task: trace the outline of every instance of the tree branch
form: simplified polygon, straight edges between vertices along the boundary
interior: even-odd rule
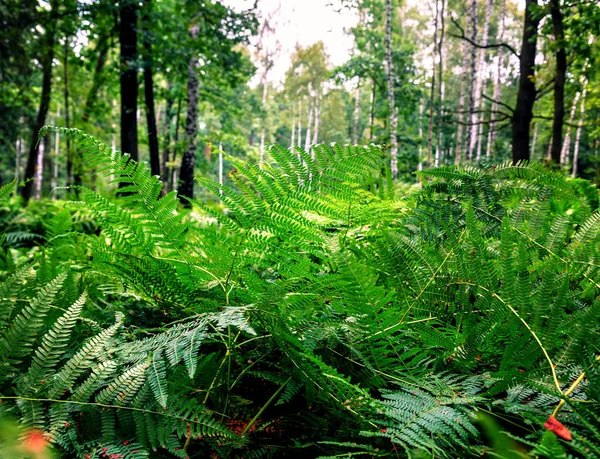
[[[451,20],[460,31],[462,33],[459,35],[452,33],[450,35],[468,42],[473,46],[480,49],[494,49],[502,47],[506,49],[518,58],[520,59],[520,55],[516,51],[514,48],[506,43],[496,43],[485,45],[483,45],[476,43],[466,36],[464,30],[458,23],[455,19],[451,17]]]
[[[512,113],[514,113],[514,108],[500,101],[493,99],[485,94],[483,93],[482,92],[482,97],[487,100],[488,100],[493,103],[495,103],[507,109]]]

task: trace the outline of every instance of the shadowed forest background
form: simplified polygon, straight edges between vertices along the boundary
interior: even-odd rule
[[[0,455],[1,459],[278,458],[403,458],[600,459],[600,3],[596,0],[203,0],[0,0]]]

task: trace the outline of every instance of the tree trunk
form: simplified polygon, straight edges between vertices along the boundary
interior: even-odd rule
[[[163,191],[168,191],[169,170],[167,166],[169,161],[170,153],[171,129],[171,125],[173,117],[173,104],[174,100],[172,92],[173,90],[172,85],[169,81],[167,89],[167,97],[165,113],[165,118],[163,126],[165,138],[164,140],[162,157],[160,171],[161,169],[161,180],[163,183]]]
[[[535,123],[534,128],[533,138],[532,142],[531,151],[531,157],[534,158],[535,156],[536,145],[537,143],[538,131],[539,123]]]
[[[568,164],[570,157],[571,130],[571,126],[575,118],[577,107],[581,93],[579,90],[576,94],[572,104],[569,120],[569,125],[566,133],[561,151],[560,162],[561,165],[565,165]]]
[[[38,159],[39,152],[38,143],[38,132],[44,126],[50,103],[52,79],[52,66],[54,58],[54,49],[56,37],[56,24],[57,4],[54,0],[51,4],[51,9],[50,16],[42,43],[42,55],[40,61],[43,75],[42,84],[42,90],[40,104],[35,122],[32,127],[32,136],[24,176],[24,185],[21,191],[21,195],[26,203],[28,202],[31,197],[33,189],[34,179],[39,162]]]
[[[494,84],[492,108],[491,119],[494,120],[497,115],[497,111],[499,106],[496,101],[500,101],[501,97],[501,77],[503,66],[503,54],[504,48],[499,46],[497,56],[498,62],[496,79]],[[491,157],[496,142],[497,134],[495,123],[493,120],[489,125],[488,138],[488,143],[486,153],[486,157]],[[500,28],[498,40],[501,44],[504,40],[506,25],[506,0],[503,0],[501,17],[500,20]]]
[[[69,187],[72,185],[78,186],[82,186],[81,162],[75,159],[70,146],[70,137],[66,135],[66,186]],[[65,37],[63,68],[63,81],[65,113],[65,127],[70,129],[70,101],[69,92],[68,63],[69,40]],[[75,162],[75,172],[73,176],[73,168]]]
[[[392,10],[392,0],[386,0],[386,35],[385,39],[387,68],[388,74],[388,91],[389,113],[389,124],[391,147],[390,151],[391,159],[391,172],[392,180],[396,180],[398,173],[397,154],[398,150],[397,133],[397,114],[395,109],[394,90],[394,76],[391,46],[391,32]]]
[[[153,69],[152,44],[150,26],[150,16],[152,9],[152,0],[145,0],[144,14],[142,20],[143,27],[142,44],[144,51],[144,74],[143,72],[144,86],[145,106],[150,157],[151,174],[160,177],[161,173],[156,119],[154,103]]]
[[[295,119],[296,112],[296,104],[294,103],[292,107],[292,124],[291,131],[290,148],[293,148],[295,145],[295,140],[296,122],[296,117]]]
[[[97,58],[93,76],[92,79],[92,85],[87,95],[82,115],[82,119],[83,123],[88,123],[91,113],[98,98],[98,93],[104,82],[103,70],[106,63],[107,57],[110,47],[110,42],[109,37],[111,36],[107,33],[100,37],[96,48]]]
[[[222,189],[224,181],[223,180],[223,150],[222,145],[223,144],[219,143],[218,167],[218,179],[220,187],[221,188],[220,192],[222,195]]]
[[[260,154],[259,163],[263,164],[264,160],[265,141],[266,133],[266,108],[268,92],[267,75],[268,71],[266,67],[262,79],[263,88],[262,99],[262,108],[263,112],[262,121],[261,135],[260,146]]]
[[[60,136],[59,132],[55,132],[55,139],[53,161],[53,171],[51,185],[52,190],[56,189],[58,185],[59,166],[60,150]],[[60,116],[60,108],[57,108],[57,113],[56,115],[58,119]],[[52,194],[53,199],[56,199],[56,193]]]
[[[443,57],[443,50],[444,30],[445,26],[444,22],[445,6],[445,0],[441,0],[440,23],[440,36],[438,50],[439,59],[438,72],[438,97],[437,116],[438,120],[437,131],[437,140],[435,162],[436,167],[440,166],[442,158],[442,133],[443,121],[442,114],[443,110],[444,92],[443,69],[444,64]]]
[[[355,89],[355,97],[353,127],[353,144],[356,145],[358,144],[358,134],[359,120],[360,108],[359,104],[360,98],[360,89],[358,83]]]
[[[432,72],[430,94],[429,119],[428,124],[427,147],[428,147],[427,156],[427,167],[430,167],[433,154],[433,129],[434,121],[435,99],[436,75],[436,60],[438,47],[438,43],[437,35],[438,37],[439,11],[439,0],[435,0],[435,15],[434,24],[433,47]]]
[[[581,98],[580,112],[580,116],[578,124],[575,142],[572,171],[571,177],[574,178],[577,176],[578,166],[578,161],[580,142],[583,123],[585,112],[585,102],[587,90],[587,86],[585,84],[584,86]]]
[[[297,146],[300,147],[302,146],[302,101],[301,99],[298,103],[298,133]]]
[[[454,161],[455,165],[459,165],[461,163],[461,159],[463,147],[463,116],[465,107],[465,103],[466,81],[467,79],[463,69],[461,85],[459,100],[459,109],[457,130],[456,139],[456,149]]]
[[[44,161],[45,157],[46,142],[47,136],[45,136],[40,139],[39,144],[39,151],[37,159],[36,171],[35,178],[35,192],[34,196],[37,201],[41,198],[41,194],[43,178]]]
[[[423,124],[424,104],[423,99],[420,99],[419,110],[419,121],[418,132],[419,136],[418,155],[418,168],[421,164],[422,158],[422,153],[423,131]]]
[[[376,93],[376,85],[374,80],[373,79],[372,89],[370,99],[370,103],[369,126],[369,141],[371,142],[373,139],[374,117],[374,112]]]
[[[137,112],[137,97],[138,93],[137,70],[137,13],[137,2],[133,0],[121,0],[119,9],[120,17],[119,33],[121,66],[120,77],[121,119],[121,149],[124,153],[128,153],[133,160],[138,161]]]
[[[318,136],[320,121],[320,113],[319,98],[319,94],[317,93],[315,100],[315,120],[313,136],[312,144],[315,145],[318,143]],[[314,158],[314,153],[313,156]]]
[[[467,154],[466,156],[468,161],[472,160],[472,140],[475,135],[475,125],[473,124],[475,113],[475,104],[477,80],[477,48],[471,46],[469,62],[470,73],[469,78],[470,82],[469,87],[469,123],[466,127],[467,136],[466,141]],[[471,42],[477,42],[478,10],[477,0],[471,0],[469,11],[469,16],[471,24]]]
[[[556,48],[556,67],[554,85],[554,110],[552,130],[552,147],[551,158],[553,163],[560,164],[562,145],[562,132],[563,128],[565,111],[564,106],[564,100],[565,80],[567,68],[567,63],[566,52],[564,46],[564,36],[563,17],[560,8],[559,0],[550,0],[550,8]]]
[[[485,58],[485,49],[481,48],[478,51],[477,73],[474,106],[475,110],[472,117],[472,128],[473,136],[471,137],[470,152],[470,156],[473,157],[473,153],[477,150],[476,159],[479,162],[481,153],[481,140],[480,135],[482,128],[479,122],[479,119],[483,89]],[[483,46],[487,46],[489,31],[489,25],[492,8],[492,0],[487,0],[487,3],[485,16],[481,44]]]
[[[537,47],[537,32],[539,21],[535,14],[535,10],[538,4],[536,0],[526,0],[526,4],[523,35],[520,57],[520,73],[517,100],[512,120],[512,157],[513,163],[524,160],[529,160],[530,156],[529,146],[530,134],[530,126],[533,115],[533,107],[537,91],[535,85],[535,58]]]
[[[186,133],[185,131],[186,143],[186,149],[182,158],[179,181],[178,193],[182,196],[192,199],[194,190],[194,174],[196,150],[196,141],[198,126],[198,102],[199,86],[198,67],[199,61],[196,53],[194,53],[191,58],[188,65],[187,102]],[[190,34],[193,39],[197,39],[199,27],[193,23],[190,29]],[[185,199],[181,201],[186,208],[192,205]]]
[[[178,95],[178,105],[175,123],[175,130],[173,151],[172,158],[172,162],[175,163],[177,155],[179,148],[179,136],[180,118],[182,101],[182,97]],[[177,167],[173,166],[171,169],[171,173],[169,187],[169,191],[173,191],[175,189],[177,182]]]
[[[312,137],[311,136],[312,119],[313,115],[313,108],[311,105],[308,111],[308,115],[306,132],[304,149],[307,153],[310,149]]]

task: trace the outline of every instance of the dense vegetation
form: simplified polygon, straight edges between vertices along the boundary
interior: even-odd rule
[[[596,0],[282,0],[117,0],[1,0],[0,5],[0,455],[1,459],[98,458],[441,458],[600,458],[600,102],[600,3]],[[319,27],[343,28],[349,52],[340,60],[341,44]]]
[[[300,149],[269,148],[270,162],[255,166],[233,159],[232,187],[198,179],[219,204],[194,201],[191,210],[178,209],[175,192],[159,197],[162,185],[149,169],[77,130],[46,128],[70,136],[88,165],[122,187],[100,193],[80,187],[78,202],[45,201],[24,211],[10,197],[13,185],[3,187],[0,327],[1,413],[17,420],[26,439],[38,431],[65,457],[472,457],[595,457],[600,455],[600,421],[598,417],[600,304],[599,237],[600,215],[596,188],[583,181],[572,181],[532,163],[508,164],[483,169],[450,166],[422,172],[423,187],[395,199],[384,152],[375,147],[313,147],[312,155]],[[551,415],[562,424],[543,428]],[[3,442],[5,458],[11,443]]]

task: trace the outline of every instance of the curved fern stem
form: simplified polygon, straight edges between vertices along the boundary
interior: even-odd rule
[[[562,394],[566,397],[568,397],[579,385],[582,382],[586,375],[585,371],[582,372],[569,388]],[[559,403],[553,412],[551,416],[557,417],[556,416],[565,403],[565,399],[561,399]],[[599,354],[595,360],[600,361],[600,356]]]
[[[272,403],[285,387],[292,377],[289,377],[278,389],[266,402],[263,406],[247,425],[240,435],[243,437],[251,428],[255,424],[257,420],[271,403]]]
[[[535,332],[528,324],[518,313],[512,306],[503,300],[500,296],[493,292],[491,296],[496,298],[503,304],[507,306],[510,310],[524,325],[531,334],[536,341],[540,347],[545,357],[549,364],[553,378],[554,384],[559,393],[563,394],[557,376],[554,364],[551,359],[548,353],[543,344]]]

